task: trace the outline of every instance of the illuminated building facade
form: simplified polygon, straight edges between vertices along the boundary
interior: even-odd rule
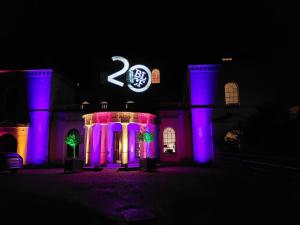
[[[17,151],[24,159],[25,164],[38,165],[48,163],[62,164],[66,158],[71,156],[69,146],[64,142],[69,133],[77,132],[81,140],[76,149],[76,157],[80,158],[85,161],[85,166],[92,167],[110,166],[117,165],[121,166],[138,163],[141,158],[156,158],[163,162],[170,162],[193,161],[197,163],[210,163],[214,158],[212,117],[216,83],[219,72],[219,66],[212,64],[188,66],[188,73],[185,78],[188,82],[188,92],[189,98],[184,107],[175,109],[161,108],[157,106],[155,112],[139,109],[134,101],[127,101],[125,109],[114,110],[110,108],[109,101],[100,101],[101,107],[97,110],[85,111],[90,102],[85,101],[74,110],[67,110],[63,105],[69,103],[72,96],[68,99],[58,92],[65,89],[60,81],[52,70],[1,71],[0,76],[3,85],[11,76],[23,81],[27,104],[24,110],[28,113],[28,117],[24,126],[9,126],[4,122],[0,128],[0,138],[8,134],[13,136],[17,142],[17,148],[12,151]],[[143,69],[149,76],[146,81],[146,85],[142,90],[150,88],[151,83],[159,85],[160,81],[160,71],[157,69],[151,72],[148,68],[142,65],[133,65],[129,70],[132,81],[138,76],[143,77],[143,73],[136,70]],[[130,89],[140,93],[139,84],[127,84]],[[121,83],[111,76],[111,83]],[[1,119],[5,121],[5,110],[2,110],[4,117]],[[7,97],[4,92],[3,97]],[[137,107],[132,110],[133,106]],[[63,102],[62,98],[66,98]]]

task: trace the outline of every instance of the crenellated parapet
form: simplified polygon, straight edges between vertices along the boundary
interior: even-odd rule
[[[199,71],[205,71],[209,72],[213,71],[215,72],[219,72],[221,68],[221,65],[217,64],[202,64],[200,65],[189,65],[188,67],[189,71],[194,71],[192,72]]]

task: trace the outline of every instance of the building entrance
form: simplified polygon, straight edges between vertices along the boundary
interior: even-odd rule
[[[122,145],[122,136],[121,131],[114,131],[114,148],[113,159],[113,163],[115,163],[120,164],[121,162]]]

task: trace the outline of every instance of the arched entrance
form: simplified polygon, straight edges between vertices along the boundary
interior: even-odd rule
[[[121,164],[122,162],[122,146],[123,148],[122,141],[122,124],[120,123],[114,122],[116,123],[109,123],[108,126],[108,131],[107,138],[108,136],[107,147],[107,164]]]
[[[9,134],[5,134],[1,136],[0,137],[0,152],[17,152],[17,141],[15,137],[13,135]]]

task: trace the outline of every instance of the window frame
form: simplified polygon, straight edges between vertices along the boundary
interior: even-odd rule
[[[174,128],[170,127],[165,127],[163,130],[163,153],[166,154],[175,154],[177,153],[176,148],[176,132]],[[173,151],[171,152],[167,152],[168,149],[172,149]]]
[[[225,105],[230,106],[236,106],[240,105],[239,87],[239,86],[236,82],[232,81],[229,82],[228,82],[224,85],[225,101]]]

